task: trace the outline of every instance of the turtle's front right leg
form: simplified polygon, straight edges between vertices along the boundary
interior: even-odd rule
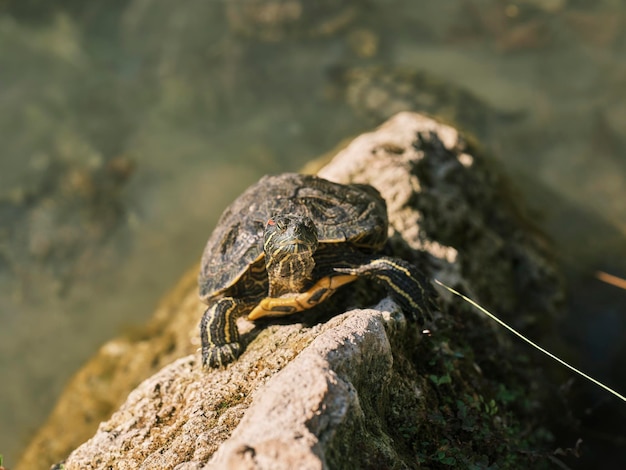
[[[245,304],[230,297],[225,297],[213,302],[205,311],[200,324],[200,331],[202,346],[202,363],[205,368],[214,368],[225,366],[238,358],[243,349],[236,324],[236,320],[246,308]]]

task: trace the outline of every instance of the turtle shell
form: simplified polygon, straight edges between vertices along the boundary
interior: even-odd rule
[[[307,215],[317,226],[319,243],[336,246],[337,256],[341,260],[341,245],[347,243],[364,250],[371,251],[380,249],[386,241],[388,221],[385,202],[376,189],[370,186],[357,184],[347,185],[338,184],[315,176],[289,173],[273,176],[265,176],[239,196],[222,214],[203,252],[199,277],[200,297],[206,301],[220,294],[240,280],[244,274],[255,275],[249,268],[264,259],[263,242],[263,232],[268,219],[278,214]]]

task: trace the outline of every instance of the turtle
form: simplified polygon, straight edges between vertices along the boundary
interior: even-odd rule
[[[382,253],[388,237],[388,221],[385,201],[374,187],[363,184],[340,184],[312,175],[285,173],[264,177],[244,191],[222,214],[204,249],[198,281],[200,299],[208,304],[200,323],[203,366],[207,369],[225,366],[238,358],[243,348],[235,320],[244,314],[250,320],[291,314],[309,309],[324,301],[340,287],[362,276],[379,280],[401,307],[409,320],[423,320],[428,314],[428,301],[433,295],[433,287],[417,266],[403,259],[387,256]]]

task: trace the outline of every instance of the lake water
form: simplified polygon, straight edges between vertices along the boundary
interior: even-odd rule
[[[20,449],[45,418],[69,377],[107,339],[148,319],[158,299],[198,258],[220,212],[237,194],[263,174],[298,170],[305,162],[328,151],[347,138],[376,126],[391,112],[411,107],[453,119],[477,135],[536,214],[536,221],[551,236],[572,288],[568,321],[563,324],[563,336],[578,352],[582,367],[625,392],[626,357],[626,292],[598,281],[593,274],[599,269],[626,278],[626,6],[617,0],[552,0],[419,2],[406,0],[324,0],[312,6],[303,0],[227,1],[68,0],[48,3],[0,0],[0,439],[6,466],[14,465]],[[606,399],[593,394],[590,407],[606,407]]]

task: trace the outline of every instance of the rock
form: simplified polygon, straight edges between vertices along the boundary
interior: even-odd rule
[[[94,433],[100,421],[108,418],[124,401],[130,392],[143,380],[174,360],[192,353],[199,346],[191,341],[191,336],[197,337],[196,327],[202,311],[198,297],[196,280],[199,266],[194,266],[165,297],[158,306],[150,322],[138,333],[114,339],[102,346],[96,355],[83,366],[69,382],[46,422],[36,433],[24,451],[16,468],[28,470],[38,468],[46,468],[65,457],[77,446]]]
[[[491,466],[522,468],[540,465],[549,434],[541,428],[542,405],[541,378],[518,349],[511,348],[507,335],[443,292],[441,309],[425,334],[408,322],[389,298],[366,310],[351,309],[320,323],[303,313],[244,333],[249,344],[241,358],[227,368],[208,372],[201,369],[196,329],[202,310],[189,274],[159,308],[146,333],[139,338],[111,341],[71,382],[49,420],[28,449],[18,468],[41,468],[63,458],[67,469],[103,468],[250,469],[311,468],[409,468],[441,466]],[[365,182],[376,186],[387,201],[392,231],[391,243],[395,253],[420,264],[429,275],[464,291],[522,329],[532,326],[545,335],[560,311],[562,285],[542,237],[530,228],[493,167],[453,129],[418,114],[400,113],[373,132],[359,136],[318,173],[338,182]],[[69,453],[70,448],[80,443],[100,419],[105,419],[91,439]],[[56,444],[42,455],[36,449],[48,440]],[[81,397],[94,406],[70,408]],[[144,378],[110,418],[106,416]],[[62,438],[69,427],[73,432],[66,442]]]
[[[498,175],[490,162],[455,129],[416,113],[399,113],[374,132],[359,136],[327,165],[318,172],[319,176],[341,183],[353,182],[370,184],[378,189],[387,202],[390,224],[401,244],[407,244],[417,258],[414,250],[425,250],[438,261],[431,274],[450,285],[463,285],[474,299],[520,326],[559,316],[564,298],[562,282],[551,258],[548,243],[529,222],[520,205],[515,203],[506,181]]]
[[[495,134],[494,130],[507,123],[518,122],[524,115],[524,109],[508,110],[496,109],[468,90],[457,86],[426,71],[402,66],[384,66],[361,65],[335,67],[330,74],[332,84],[328,91],[330,97],[346,102],[357,114],[371,124],[378,124],[403,111],[417,111],[430,115],[470,132],[486,143],[491,143]]]
[[[205,463],[221,442],[233,433],[211,461],[212,468],[246,468],[248,459],[271,468],[321,468],[326,459],[318,441],[322,435],[331,440],[338,425],[348,423],[360,409],[355,383],[371,392],[382,392],[382,386],[391,378],[392,354],[379,309],[343,314],[303,335],[291,327],[280,334],[285,343],[279,345],[273,340],[271,348],[257,348],[248,355],[256,363],[251,370],[249,361],[239,362],[229,369],[207,374],[199,366],[196,355],[187,356],[166,367],[140,385],[110,420],[101,425],[96,436],[73,452],[65,464],[67,468],[105,468],[123,463],[130,467],[167,468],[184,463],[186,467],[195,468]],[[294,360],[290,361],[302,340],[308,346]],[[270,368],[262,362],[270,355]]]

